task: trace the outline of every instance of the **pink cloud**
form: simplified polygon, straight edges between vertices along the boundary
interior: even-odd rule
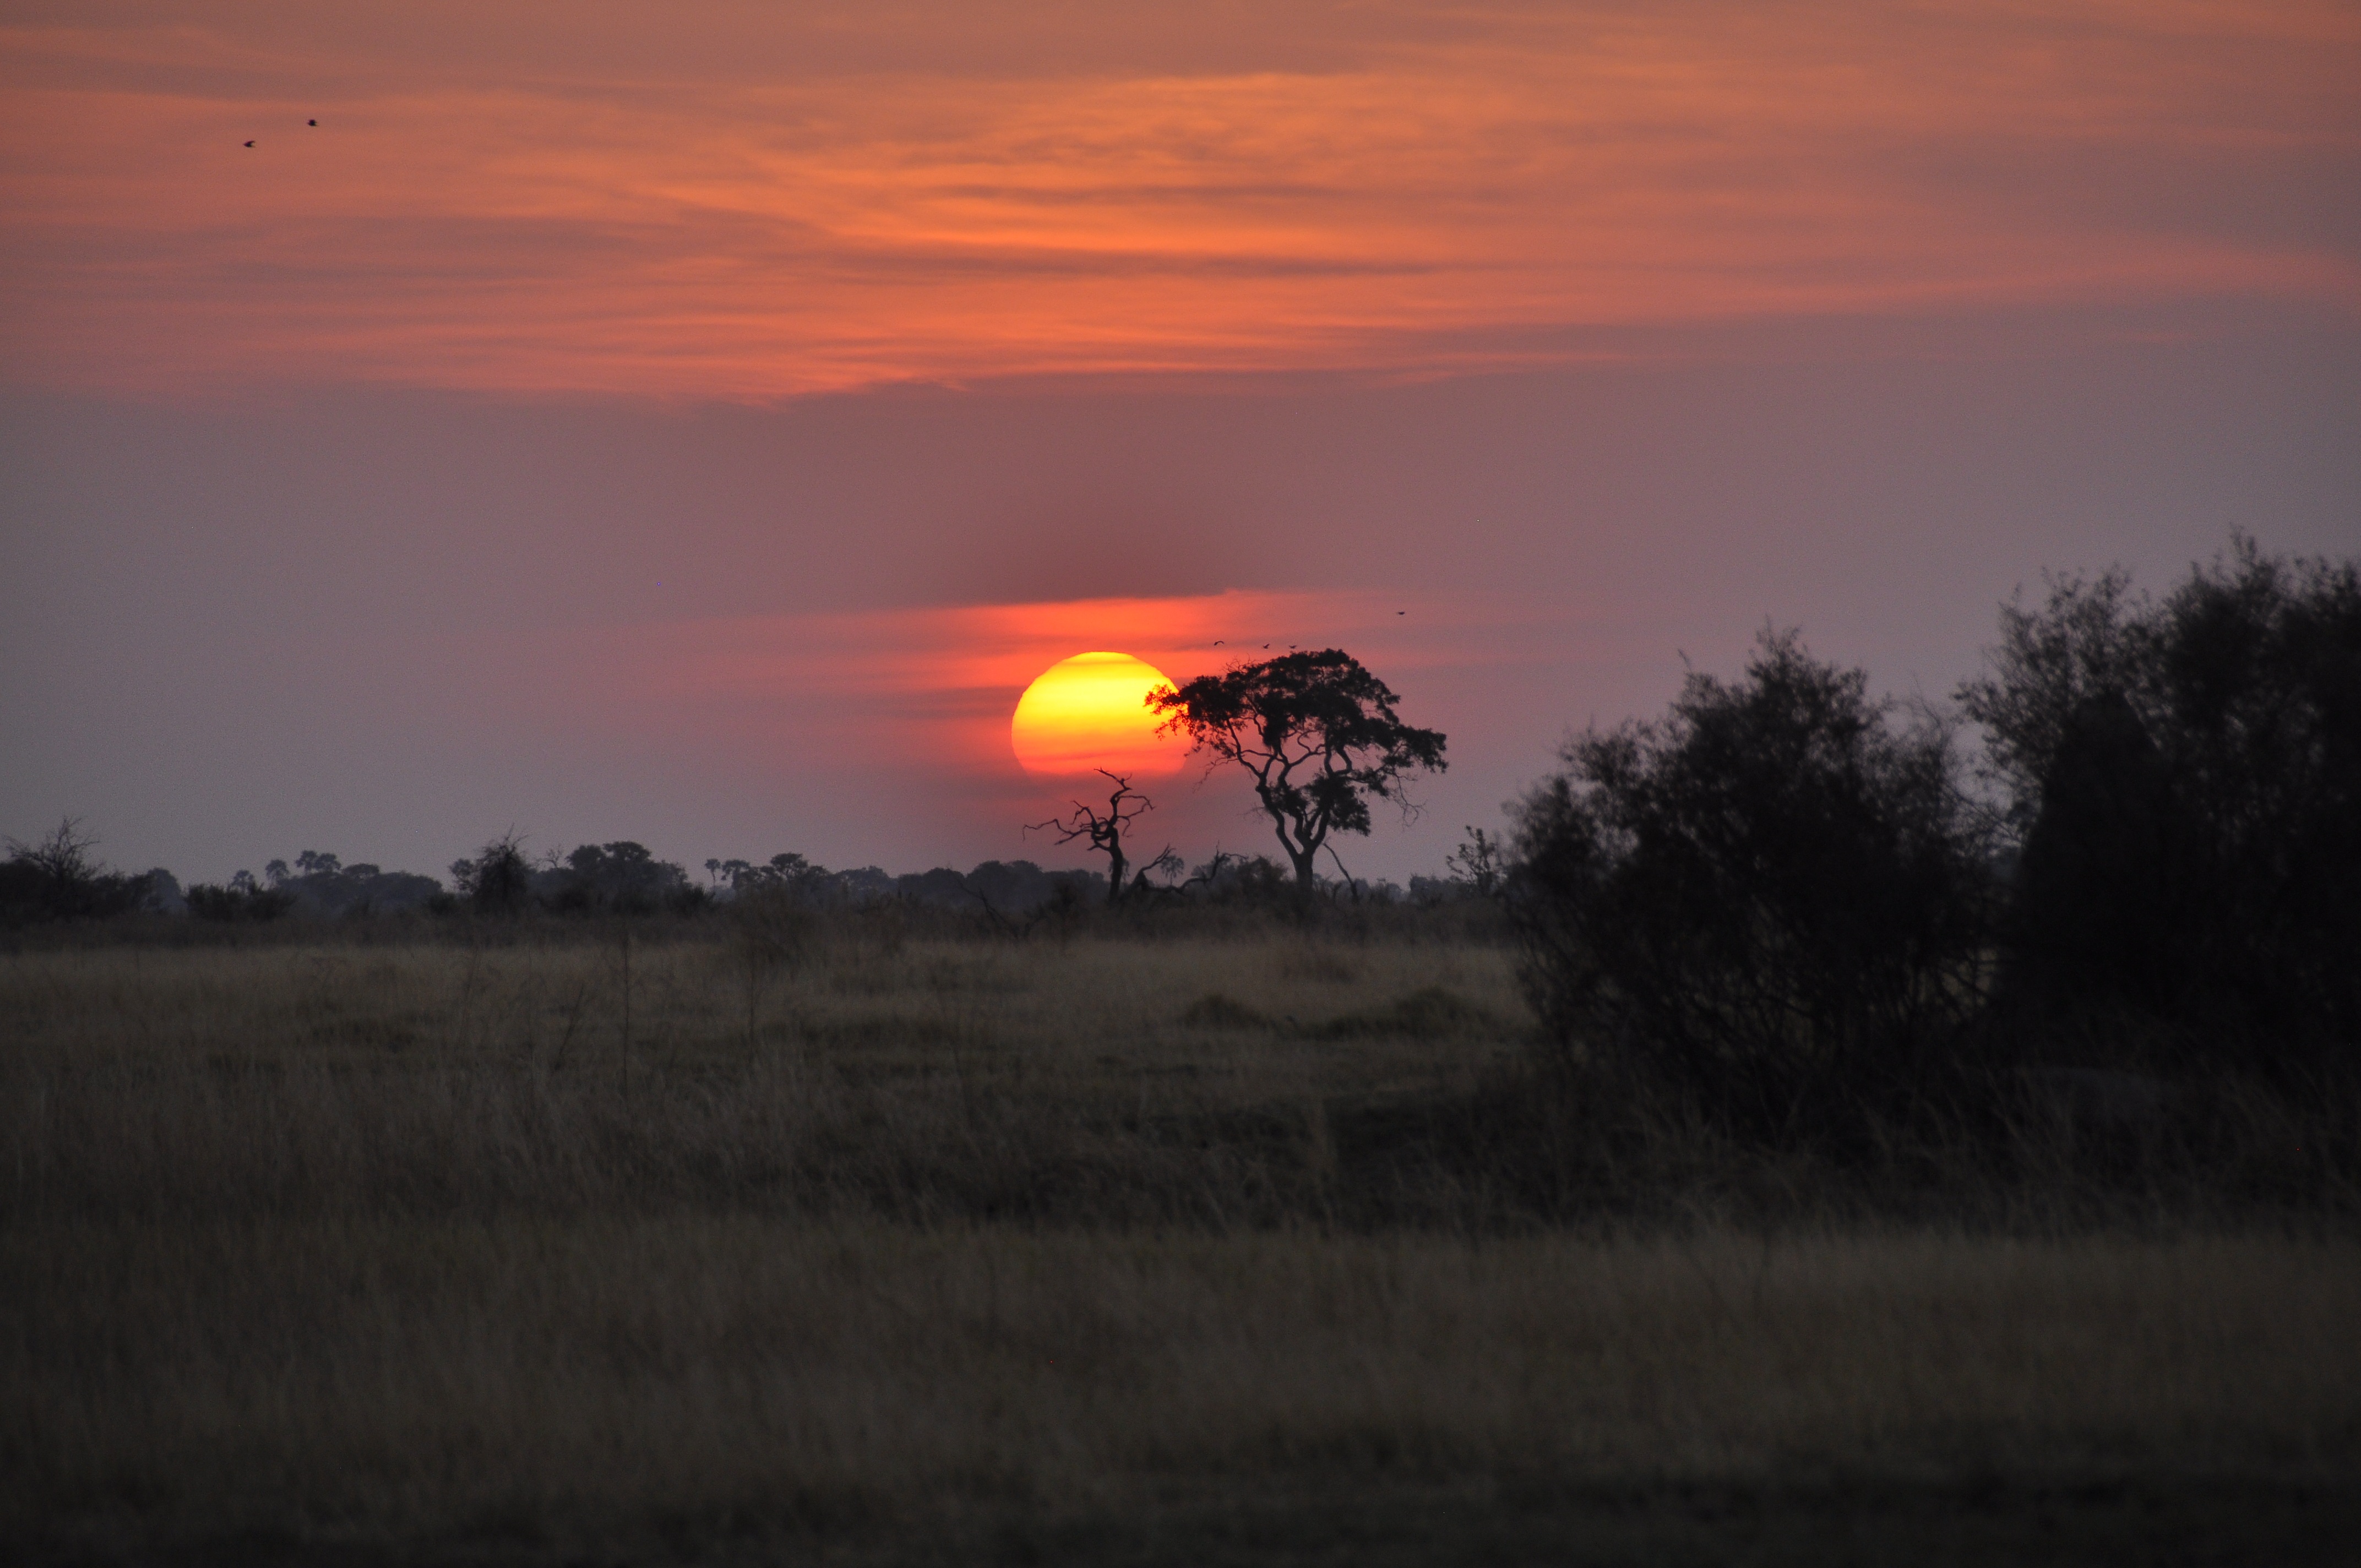
[[[1196,43],[1153,8],[1061,38],[1020,8],[986,28],[956,6],[793,23],[730,5],[651,30],[598,7],[564,41],[454,13],[444,53],[390,8],[308,23],[271,6],[228,10],[210,26],[23,27],[0,32],[9,131],[0,160],[9,283],[0,326],[21,378],[181,393],[229,382],[332,380],[752,400],[887,382],[1069,372],[1458,369],[1547,360],[1566,327],[2222,295],[2361,305],[2361,267],[2347,246],[2248,214],[2250,189],[2293,170],[2356,165],[2361,27],[2344,7],[2097,5],[1891,12],[1830,5],[1394,10],[1357,27],[1262,28],[1243,13]]]

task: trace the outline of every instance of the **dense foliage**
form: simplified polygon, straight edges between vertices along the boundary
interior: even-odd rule
[[[7,839],[8,854],[0,862],[0,927],[16,927],[39,922],[102,919],[151,909],[178,892],[169,873],[159,871],[137,874],[113,872],[93,856],[97,839],[70,817],[35,844]]]
[[[1740,682],[1693,674],[1664,720],[1579,736],[1565,751],[1565,769],[1521,802],[1508,899],[1523,943],[1527,988],[1562,1067],[1652,1085],[1727,1129],[1785,1138],[1892,1113],[1965,1082],[1961,1073],[2015,1069],[2154,1106],[2165,1080],[2102,1082],[2111,1072],[2231,1074],[2302,1085],[2361,1063],[2361,571],[2349,563],[2271,559],[2242,539],[2158,601],[2135,597],[2124,573],[2056,581],[2039,609],[2006,607],[1986,674],[1960,689],[1961,708],[1987,732],[1982,797],[1940,722],[1870,701],[1864,674],[1814,662],[1793,635],[1766,636]]]
[[[1864,1089],[1915,1081],[1958,1036],[1979,992],[1989,886],[1986,821],[1960,791],[1949,733],[1929,719],[1898,726],[1889,707],[1867,698],[1864,675],[1815,661],[1793,634],[1765,635],[1739,683],[1692,673],[1665,720],[1586,732],[1565,749],[1565,768],[1521,806],[1510,904],[1523,940],[1528,990],[1566,1067],[1638,1075],[1691,1100],[1727,1124],[1773,1135],[1825,1118],[1830,1102],[1860,1103]]]
[[[2132,598],[2123,573],[2054,582],[2041,609],[2006,608],[1989,674],[1961,689],[1963,707],[1991,731],[1991,756],[2024,828],[2023,854],[2006,938],[2009,996],[2028,1012],[2099,1012],[2133,1020],[2154,1053],[2228,1052],[2263,1071],[2307,1072],[2361,1046],[2361,573],[2353,563],[2273,559],[2242,538],[2225,558],[2200,568],[2159,603]]]

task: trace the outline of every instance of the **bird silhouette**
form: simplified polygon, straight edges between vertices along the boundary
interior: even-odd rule
[[[1406,615],[1406,610],[1398,609],[1395,613],[1399,616]]]
[[[313,127],[317,127],[318,122],[316,118],[309,118],[306,125]]]
[[[1269,642],[1265,642],[1262,646],[1264,650],[1268,650],[1271,645]]]
[[[1224,645],[1224,640],[1214,640],[1211,646],[1220,646]]]
[[[244,142],[244,148],[251,148],[256,146],[255,140],[249,139]]]

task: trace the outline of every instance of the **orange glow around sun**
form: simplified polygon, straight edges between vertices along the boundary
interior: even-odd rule
[[[1063,659],[1036,678],[1019,699],[1011,722],[1011,741],[1016,756],[1029,773],[1069,778],[1100,769],[1135,779],[1170,773],[1183,762],[1186,748],[1183,740],[1157,735],[1158,718],[1144,703],[1148,691],[1170,682],[1154,666],[1124,652],[1089,652]]]

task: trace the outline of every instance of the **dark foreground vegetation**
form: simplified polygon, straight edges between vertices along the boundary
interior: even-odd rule
[[[1985,741],[1981,781],[1962,757],[1955,724],[1870,700],[1863,674],[1814,662],[1794,636],[1767,634],[1741,682],[1694,674],[1665,721],[1586,734],[1566,748],[1567,769],[1523,802],[1508,886],[1531,991],[1563,1073],[1604,1096],[1665,1095],[1748,1142],[1859,1145],[1877,1124],[1948,1113],[2004,1069],[2070,1071],[2130,1102],[2202,1083],[2253,1083],[2301,1102],[2342,1093],[2361,1071],[2361,580],[2354,565],[2271,560],[2244,543],[2158,603],[2133,599],[2121,576],[2056,582],[2040,609],[2007,609],[1989,673],[1960,693]]]
[[[0,967],[0,1001],[17,1031],[0,1088],[0,1529],[35,1555],[77,1560],[592,1561],[1427,1561],[1494,1552],[1598,1561],[2147,1561],[2188,1547],[2334,1562],[2361,1469],[2361,1272],[2349,1107],[2213,1093],[2127,1125],[2026,1082],[1996,1087],[1983,1123],[1906,1127],[1847,1157],[1739,1141],[1675,1105],[1599,1106],[1552,1091],[1505,947],[1281,927],[1157,939],[1086,930],[1063,942],[824,926],[775,967],[757,948],[621,925],[483,944],[404,941],[19,952]]]
[[[148,910],[69,832],[10,862],[17,920],[0,966],[0,1533],[21,1555],[74,1561],[1829,1562],[2341,1561],[2361,1521],[2361,1094],[2355,1000],[2361,594],[2350,567],[2270,561],[2244,547],[2153,604],[2104,577],[2008,613],[1990,677],[1961,695],[1984,748],[1772,634],[1737,681],[1696,677],[1664,721],[1578,738],[1501,845],[1483,834],[1411,897],[1220,861],[1128,900],[1016,866],[863,885],[787,855],[687,875],[626,844],[538,861],[497,840],[423,899],[329,898],[395,875],[313,854],[220,893],[247,905],[220,919]]]

